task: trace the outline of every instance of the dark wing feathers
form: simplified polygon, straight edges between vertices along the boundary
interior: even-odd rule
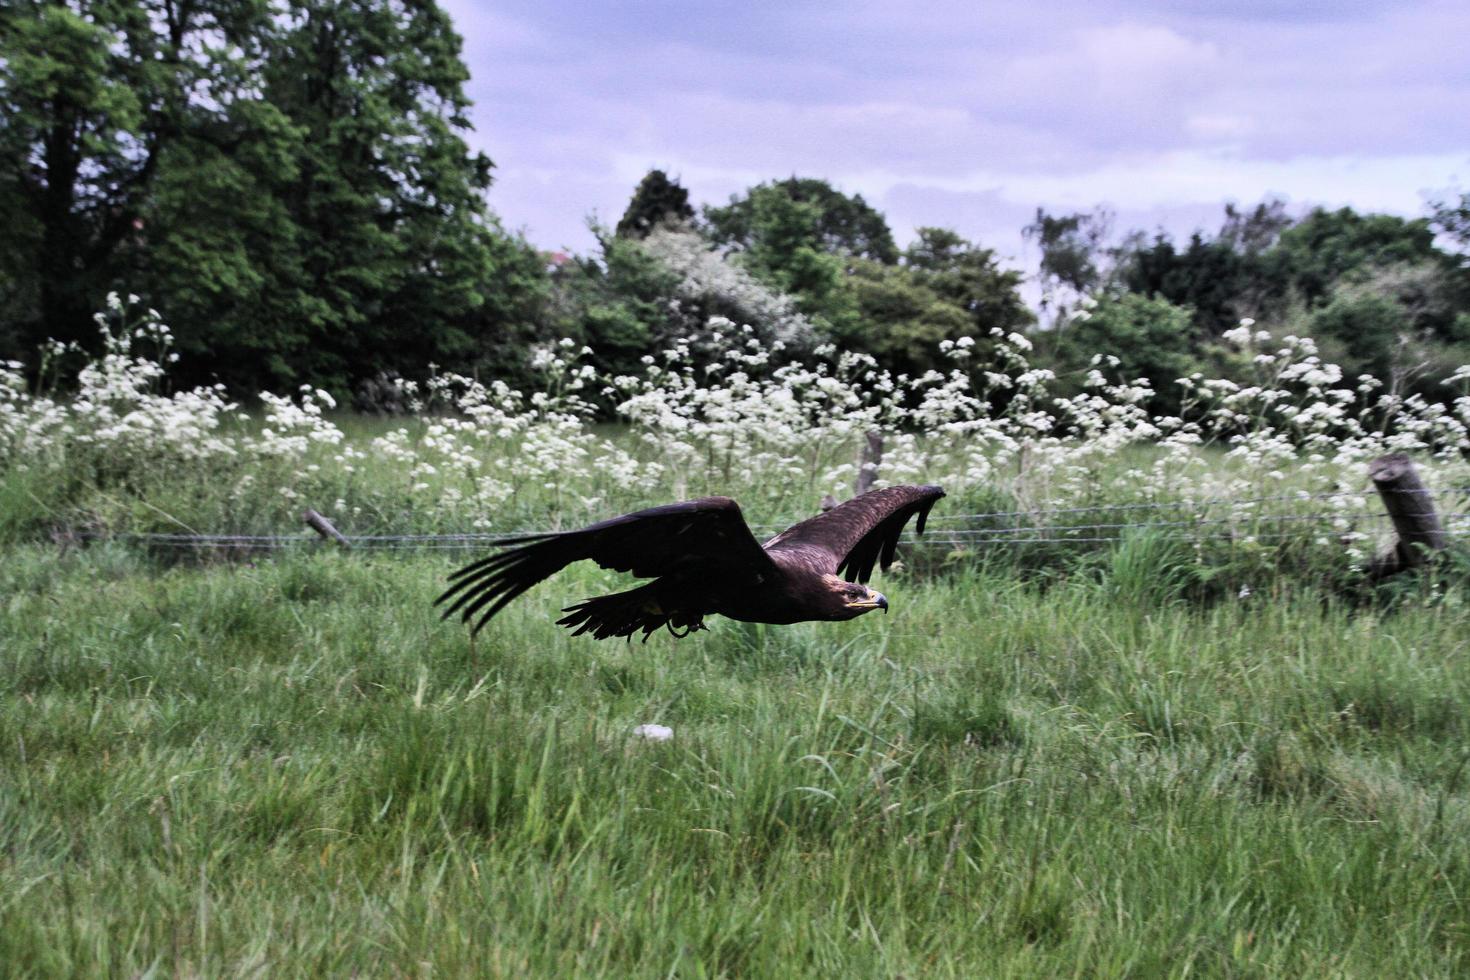
[[[515,540],[518,546],[465,566],[451,576],[451,586],[436,600],[436,604],[449,603],[443,616],[459,615],[464,623],[479,615],[475,633],[508,603],[528,589],[575,561],[592,560],[602,567],[648,579],[682,571],[712,572],[718,567],[769,568],[770,560],[751,534],[735,501],[725,497],[711,497],[650,508],[568,532],[526,536]]]
[[[814,564],[824,565],[832,574],[844,575],[848,581],[868,582],[876,566],[886,570],[893,562],[901,532],[910,519],[917,515],[916,533],[922,534],[929,511],[945,494],[938,486],[896,486],[873,491],[839,505],[823,514],[795,525],[766,543],[766,551],[805,557]]]

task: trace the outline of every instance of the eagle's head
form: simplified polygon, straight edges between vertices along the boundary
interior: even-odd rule
[[[888,603],[886,597],[864,584],[844,581],[835,576],[825,576],[823,582],[827,589],[827,594],[824,598],[824,604],[827,608],[829,618],[833,620],[848,620],[875,609],[888,610]]]

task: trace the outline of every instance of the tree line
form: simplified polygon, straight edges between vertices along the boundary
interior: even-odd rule
[[[829,344],[867,353],[896,374],[941,369],[940,342],[1022,331],[1035,342],[1038,363],[1080,380],[1097,352],[1115,354],[1120,375],[1149,378],[1167,403],[1174,377],[1231,368],[1222,335],[1243,320],[1316,337],[1326,358],[1410,392],[1436,394],[1437,381],[1470,358],[1470,193],[1437,202],[1420,218],[1320,209],[1294,216],[1278,201],[1225,209],[1219,228],[1176,241],[1166,234],[1116,230],[1106,210],[1057,215],[1040,209],[1024,233],[1039,253],[1035,311],[1022,298],[1023,274],[949,228],[922,228],[901,248],[882,214],[861,198],[813,177],[770,180],[697,212],[678,181],[655,169],[637,187],[615,228],[595,227],[598,246],[586,255],[545,254],[503,228],[487,204],[494,164],[467,144],[466,70],[451,20],[432,0],[14,0],[0,9],[0,273],[0,356],[28,361],[43,340],[94,346],[93,315],[110,289],[137,294],[169,320],[178,341],[180,382],[222,381],[238,394],[309,384],[343,394],[372,391],[375,378],[421,375],[430,364],[483,377],[522,378],[533,346],[565,336],[590,347],[601,368],[618,372],[678,341],[709,339],[711,318],[728,318],[801,358]]]

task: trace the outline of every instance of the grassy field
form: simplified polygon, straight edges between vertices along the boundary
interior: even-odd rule
[[[764,976],[1461,975],[1470,969],[1469,675],[1464,665],[1470,614],[1459,591],[1349,607],[1304,587],[1259,583],[1250,597],[1204,604],[1181,601],[1176,580],[1127,547],[1089,573],[1030,583],[973,569],[883,579],[893,612],[845,624],[763,629],[717,620],[712,633],[642,645],[569,639],[549,622],[556,606],[595,592],[606,579],[573,570],[514,605],[472,645],[428,606],[452,561],[438,556],[290,555],[252,565],[162,568],[113,545],[75,552],[16,545],[0,568],[0,971],[15,975],[503,975]],[[630,733],[646,721],[673,727],[671,741],[650,743]]]

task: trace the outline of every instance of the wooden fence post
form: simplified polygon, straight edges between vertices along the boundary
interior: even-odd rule
[[[876,479],[883,454],[883,437],[880,431],[874,430],[866,433],[864,442],[860,452],[854,487],[854,497],[860,496],[869,491]],[[824,495],[820,503],[821,512],[829,511],[839,503],[835,496],[829,493]]]
[[[877,477],[883,454],[883,437],[880,431],[874,430],[866,433],[865,440],[860,456],[858,470],[855,483],[855,496],[860,496],[869,491]]]
[[[338,531],[327,518],[313,509],[308,509],[301,515],[304,522],[324,538],[335,542],[344,549],[350,549],[351,545],[347,538]]]
[[[1444,549],[1447,545],[1447,536],[1434,508],[1432,497],[1407,455],[1396,453],[1377,458],[1369,464],[1369,474],[1392,521],[1397,537],[1395,545],[1372,561],[1368,570],[1369,576],[1375,579],[1387,577],[1424,564],[1430,553]]]

